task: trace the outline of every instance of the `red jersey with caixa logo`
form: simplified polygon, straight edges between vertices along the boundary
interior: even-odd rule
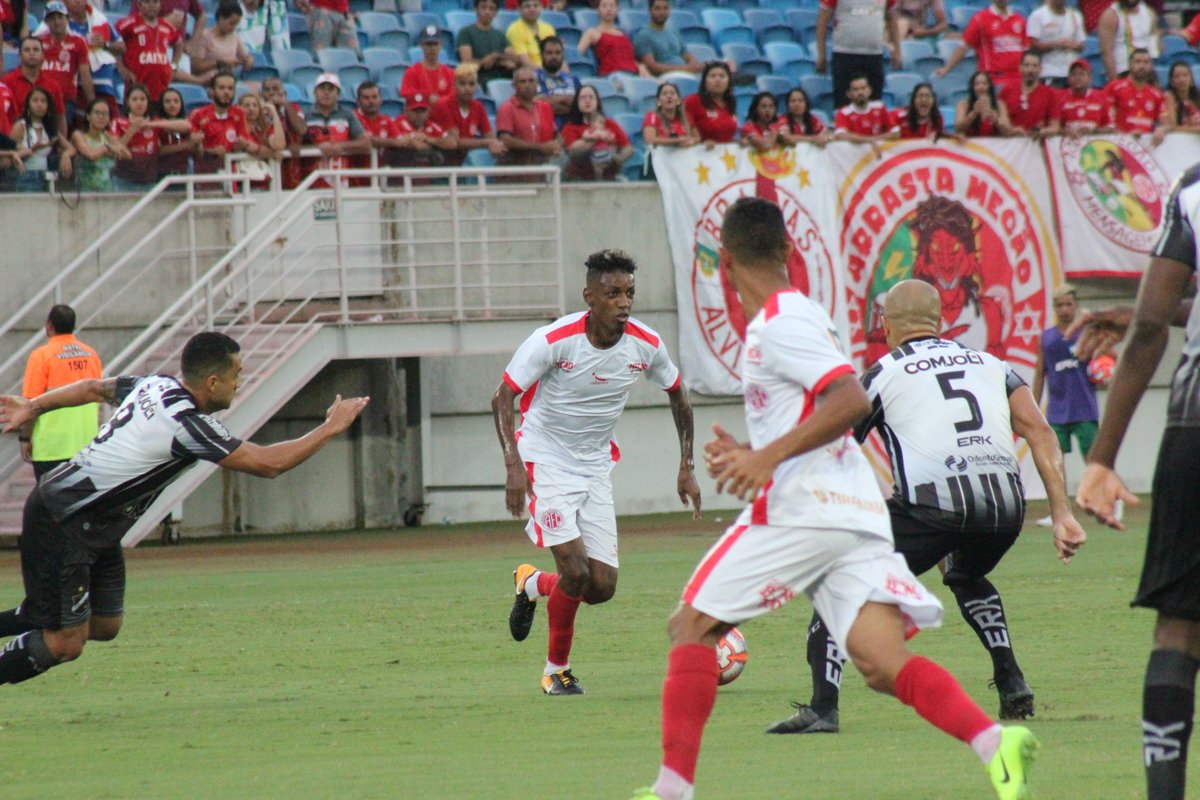
[[[116,22],[116,30],[126,44],[124,64],[141,84],[145,85],[151,100],[157,101],[168,86],[174,71],[171,55],[172,48],[182,36],[182,32],[160,18],[151,24],[138,14],[132,14]]]
[[[586,321],[590,312],[577,312],[536,330],[518,349],[504,372],[503,380],[520,398],[522,421],[517,437],[522,461],[553,466],[575,475],[596,476],[608,474],[620,456],[614,437],[617,420],[626,403],[630,387],[643,373],[652,383],[669,392],[680,384],[680,374],[657,333],[630,317],[623,335],[612,348],[596,349],[586,337]]]
[[[244,111],[239,106],[230,106],[225,113],[219,113],[213,104],[193,111],[188,119],[193,131],[202,133],[204,138],[201,146],[205,149],[221,149],[231,153],[238,139],[251,140],[246,124]]]
[[[864,108],[860,108],[854,104],[849,104],[837,110],[834,125],[836,131],[866,136],[880,135],[887,132],[893,127],[891,118],[884,104],[879,101],[869,101]]]
[[[1019,80],[1019,68],[1021,57],[1028,45],[1025,17],[1011,10],[1003,16],[992,6],[973,15],[963,33],[963,41],[977,51],[979,69],[988,73],[992,78],[994,83],[1011,80]]]
[[[55,81],[66,101],[75,101],[78,95],[77,81],[79,65],[89,59],[89,48],[87,42],[80,36],[68,33],[62,40],[56,40],[48,33],[38,37],[42,41],[44,54],[43,72]]]
[[[1058,106],[1058,118],[1066,133],[1084,133],[1111,126],[1111,99],[1104,91],[1089,88],[1084,95],[1079,95],[1069,90],[1062,92],[1059,97]]]
[[[840,348],[834,324],[824,310],[797,290],[781,290],[770,297],[746,329],[742,376],[746,423],[751,446],[757,450],[788,433],[813,413],[818,397],[835,379],[856,373]],[[775,470],[771,480],[757,494],[748,510],[750,524],[861,531],[891,541],[891,525],[885,502],[872,469],[850,431],[830,444],[783,461]]]
[[[1152,84],[1146,83],[1139,88],[1130,77],[1109,82],[1105,89],[1113,104],[1116,129],[1121,132],[1144,133],[1153,131],[1161,114],[1164,98],[1162,91]]]

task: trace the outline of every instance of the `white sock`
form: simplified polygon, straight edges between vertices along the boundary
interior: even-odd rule
[[[569,664],[565,665],[557,665],[547,661],[544,671],[544,676],[550,676],[560,671],[569,669],[570,668]]]
[[[663,800],[694,800],[694,787],[680,775],[662,764],[657,780],[653,787],[654,792]]]
[[[538,591],[538,577],[543,571],[537,570],[526,579],[524,586],[524,591],[529,600],[533,600],[541,596]]]
[[[970,744],[972,748],[982,760],[985,766],[989,764],[999,748],[1003,727],[999,724],[994,724],[973,738]]]

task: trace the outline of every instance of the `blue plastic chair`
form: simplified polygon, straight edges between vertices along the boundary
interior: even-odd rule
[[[512,97],[516,93],[510,79],[498,78],[487,81],[487,93],[495,102],[497,106],[501,105]]]
[[[368,41],[373,42],[379,36],[389,31],[403,30],[398,19],[394,14],[375,12],[363,12],[358,15],[359,28],[368,36]]]
[[[458,32],[464,28],[475,23],[476,17],[473,12],[462,10],[447,11],[444,18],[445,24],[445,28],[457,36]]]
[[[650,19],[649,12],[643,9],[629,8],[618,10],[618,25],[631,36],[638,31],[650,24]]]
[[[906,105],[914,88],[921,83],[927,82],[923,75],[909,72],[896,72],[885,75],[885,88],[896,97],[897,103]]]
[[[311,67],[314,63],[311,54],[306,50],[294,49],[280,50],[274,53],[274,64],[280,75],[286,80],[293,70],[304,67]]]
[[[701,11],[701,17],[703,24],[711,30],[714,34],[731,27],[743,27],[741,17],[736,10],[725,8],[713,8],[709,7]]]
[[[390,67],[396,67],[407,68],[408,65],[405,58],[402,54],[388,48],[369,47],[363,50],[363,62],[372,76],[372,80],[380,81],[383,71]]]
[[[336,72],[344,68],[359,65],[359,59],[357,53],[350,49],[334,47],[326,47],[317,52],[317,64],[327,71]]]

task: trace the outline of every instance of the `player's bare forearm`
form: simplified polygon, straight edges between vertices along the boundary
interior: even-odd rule
[[[527,494],[532,491],[516,442],[516,433],[513,415],[513,402],[518,394],[503,380],[492,397],[491,404],[495,426],[502,450],[506,472],[505,491],[505,508],[515,517],[521,516]]]
[[[116,394],[116,377],[107,379],[89,379],[78,381],[45,393],[31,400],[15,396],[0,396],[0,425],[5,433],[21,430],[42,414],[57,409],[102,402],[111,404],[115,402]]]
[[[303,436],[296,439],[264,446],[245,441],[231,454],[219,462],[220,466],[260,477],[274,478],[310,459],[331,440],[346,430],[361,413],[369,401],[367,397],[342,399],[339,394],[327,412],[326,420]]]
[[[1190,281],[1191,271],[1187,265],[1176,261],[1154,257],[1142,281],[1135,312],[1132,333],[1112,383],[1098,435],[1087,458],[1088,462],[1112,468],[1132,416],[1166,348],[1170,325],[1178,311],[1180,301]]]
[[[670,404],[680,446],[680,465],[677,480],[677,492],[685,508],[690,503],[693,509],[693,519],[699,519],[701,515],[701,496],[699,487],[694,474],[694,418],[689,396],[685,386],[681,382],[677,388],[669,393]]]

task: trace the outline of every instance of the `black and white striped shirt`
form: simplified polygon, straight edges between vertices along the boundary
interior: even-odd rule
[[[1198,258],[1195,230],[1200,221],[1200,165],[1195,165],[1176,179],[1166,207],[1162,233],[1153,251],[1155,256],[1179,262],[1196,271]],[[1168,426],[1200,426],[1200,303],[1193,303],[1192,310],[1187,322],[1184,346],[1180,362],[1173,375],[1168,410]]]

